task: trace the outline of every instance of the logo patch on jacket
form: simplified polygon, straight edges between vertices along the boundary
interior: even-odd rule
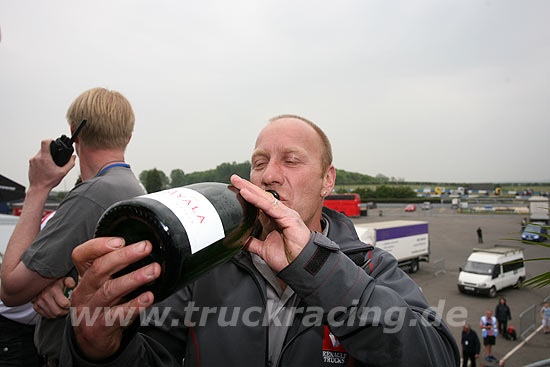
[[[323,362],[328,366],[343,366],[347,363],[349,358],[348,354],[345,350],[340,342],[329,330],[328,326],[324,326],[324,332],[322,352],[323,354]]]

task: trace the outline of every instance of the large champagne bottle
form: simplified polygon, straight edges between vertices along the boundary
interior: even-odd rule
[[[119,202],[111,206],[98,221],[95,237],[114,236],[123,237],[127,245],[143,240],[149,240],[154,248],[148,257],[127,267],[115,275],[115,277],[128,273],[152,262],[158,262],[161,267],[161,277],[124,297],[130,299],[147,290],[154,292],[156,302],[165,298],[219,264],[226,261],[239,252],[248,236],[255,234],[262,229],[257,220],[258,210],[242,198],[236,188],[230,185],[219,183],[200,183],[150,194]]]

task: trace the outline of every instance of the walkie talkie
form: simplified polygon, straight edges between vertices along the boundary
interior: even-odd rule
[[[87,119],[83,119],[75,131],[71,138],[68,138],[65,134],[50,143],[50,151],[53,159],[56,164],[61,167],[65,165],[71,157],[74,151],[73,144],[78,135],[80,131],[87,121]]]

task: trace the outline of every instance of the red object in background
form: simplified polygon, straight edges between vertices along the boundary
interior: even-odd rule
[[[361,200],[359,194],[333,194],[326,196],[323,205],[338,212],[342,213],[349,217],[361,216],[360,215],[361,210],[360,206]]]
[[[416,211],[416,205],[412,204],[410,204],[406,206],[405,209],[406,212],[411,212]]]
[[[17,216],[21,216],[22,210],[24,208],[20,207],[17,207],[13,208],[13,215]],[[52,210],[44,209],[42,213],[42,218],[43,218],[47,215],[53,212],[55,210]]]

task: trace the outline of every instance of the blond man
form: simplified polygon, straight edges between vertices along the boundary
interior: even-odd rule
[[[53,319],[68,312],[71,303],[62,292],[63,284],[74,285],[73,281],[63,278],[76,275],[71,257],[72,250],[79,244],[93,237],[96,224],[104,210],[115,202],[143,194],[144,190],[125,161],[125,150],[132,136],[135,119],[131,105],[122,94],[102,88],[94,88],[84,92],[76,98],[67,111],[67,119],[72,133],[84,118],[88,120],[75,142],[76,154],[61,168],[55,164],[50,153],[50,140],[41,141],[41,150],[29,161],[29,184],[21,217],[10,239],[3,263],[0,295],[4,303],[9,306],[21,305],[35,299],[35,309],[43,316]],[[60,204],[55,215],[40,233],[39,229],[43,208],[50,192],[75,165],[76,155],[79,160],[81,182],[75,186]],[[62,317],[53,322],[41,321],[34,336],[40,355],[46,355],[48,366],[55,366],[59,357],[59,339],[63,333]]]

